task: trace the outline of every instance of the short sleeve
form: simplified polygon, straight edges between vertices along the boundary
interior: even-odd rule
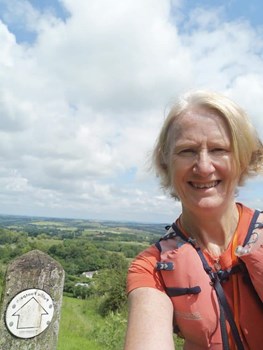
[[[159,272],[156,269],[156,264],[160,258],[160,254],[158,250],[155,246],[150,246],[150,247],[138,255],[132,262],[128,270],[127,281],[127,293],[128,293],[137,288],[144,287],[148,287],[157,289],[164,292],[164,289]]]

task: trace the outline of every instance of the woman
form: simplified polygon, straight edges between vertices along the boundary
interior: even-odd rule
[[[257,350],[263,347],[263,305],[263,214],[255,211],[235,201],[237,187],[243,184],[247,178],[259,173],[263,168],[263,146],[255,131],[243,110],[233,102],[220,94],[203,91],[195,91],[184,96],[171,110],[165,121],[153,154],[154,166],[164,188],[170,191],[171,195],[182,202],[182,213],[160,241],[143,252],[133,261],[129,269],[127,283],[129,306],[129,315],[125,346],[125,350],[174,350],[173,329],[185,339],[184,349],[196,350],[211,349],[244,349]]]

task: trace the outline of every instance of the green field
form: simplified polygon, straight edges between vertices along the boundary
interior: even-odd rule
[[[77,350],[81,349],[100,350],[102,349],[96,342],[92,337],[93,327],[94,329],[94,324],[101,321],[96,317],[92,306],[85,301],[66,297],[63,297],[63,307],[61,317],[59,336],[58,345],[57,350]]]
[[[97,313],[96,308],[96,302],[94,299],[90,300],[83,300],[66,297],[64,297],[61,318],[58,345],[57,350],[78,350],[82,349],[95,350],[115,350],[122,349],[124,339],[126,324],[126,319],[124,316],[112,314],[104,318]]]
[[[32,250],[39,250],[47,254],[61,264],[65,272],[64,292],[59,335],[57,350],[122,350],[127,326],[127,299],[125,289],[128,264],[140,251],[157,241],[162,233],[164,225],[156,224],[122,223],[107,221],[99,222],[87,220],[43,218],[35,218],[16,216],[0,216],[0,294],[4,282],[6,267],[11,261]],[[82,273],[96,271],[91,281]],[[182,349],[182,341],[175,338],[176,349]]]

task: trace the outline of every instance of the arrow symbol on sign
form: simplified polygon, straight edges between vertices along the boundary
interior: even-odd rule
[[[40,328],[42,320],[43,315],[48,315],[48,313],[37,300],[33,297],[29,300],[16,311],[12,316],[14,316],[18,317],[17,328],[18,329],[39,328]]]

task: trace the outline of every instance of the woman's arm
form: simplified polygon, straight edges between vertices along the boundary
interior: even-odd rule
[[[129,314],[125,345],[124,350],[174,350],[173,333],[173,306],[169,297],[164,293],[156,289],[147,287],[141,287],[130,292],[128,297],[129,305]]]

